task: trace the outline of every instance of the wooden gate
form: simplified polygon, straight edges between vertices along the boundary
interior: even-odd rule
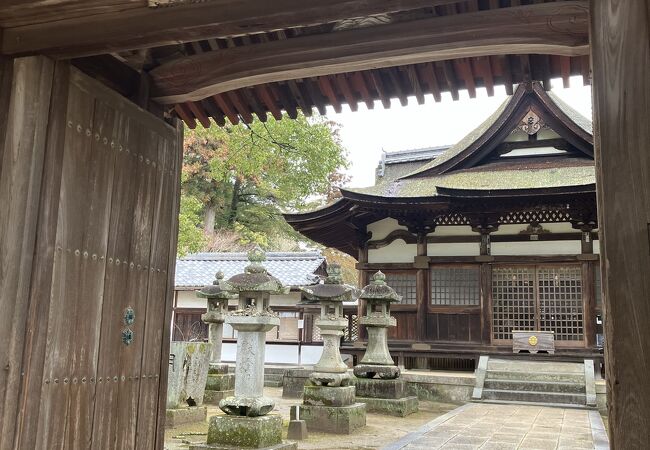
[[[168,125],[67,64],[57,63],[53,74],[36,235],[35,252],[26,318],[22,371],[12,449],[162,449],[166,381],[179,193],[182,128]],[[6,435],[2,447],[10,441]]]

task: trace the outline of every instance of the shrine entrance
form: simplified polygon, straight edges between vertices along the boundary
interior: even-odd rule
[[[559,347],[583,347],[585,343],[584,314],[584,294],[582,278],[582,267],[578,264],[543,264],[538,265],[523,265],[495,266],[492,270],[492,343],[496,345],[512,345],[512,330],[553,331],[555,339],[555,345]]]

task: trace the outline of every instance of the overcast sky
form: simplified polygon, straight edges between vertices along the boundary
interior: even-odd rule
[[[361,187],[374,184],[374,170],[381,158],[382,150],[395,151],[434,146],[454,144],[477,126],[499,107],[506,97],[504,87],[495,87],[495,95],[489,98],[484,89],[477,89],[476,99],[470,99],[466,91],[460,91],[460,101],[452,101],[450,94],[443,94],[442,103],[435,103],[431,94],[425,97],[425,105],[418,105],[414,97],[409,98],[408,106],[402,107],[398,100],[393,99],[390,109],[384,109],[380,102],[376,102],[374,110],[369,110],[360,102],[358,112],[351,112],[347,105],[343,105],[343,111],[337,115],[332,109],[328,109],[327,117],[341,124],[341,137],[343,144],[348,149],[351,166],[348,172],[352,178],[349,187]],[[591,91],[589,86],[583,86],[581,77],[571,78],[571,87],[563,90],[561,80],[552,80],[553,91],[586,117],[591,118]]]

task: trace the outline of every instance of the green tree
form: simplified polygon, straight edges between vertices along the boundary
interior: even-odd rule
[[[339,141],[337,124],[319,116],[308,119],[302,113],[295,121],[288,118],[278,121],[271,118],[265,123],[258,120],[249,125],[203,128],[186,132],[182,187],[185,201],[195,199],[201,204],[202,224],[209,240],[215,230],[233,230],[240,244],[254,242],[266,247],[275,247],[279,244],[297,240],[297,236],[284,220],[280,212],[285,209],[299,210],[319,202],[323,203],[336,197],[336,187],[348,179],[340,171],[348,166],[346,152]]]

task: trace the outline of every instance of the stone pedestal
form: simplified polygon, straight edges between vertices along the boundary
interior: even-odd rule
[[[168,371],[168,380],[166,422],[166,427],[172,428],[182,424],[205,421],[207,416],[207,408],[203,406],[207,371],[208,373],[209,346],[204,343],[192,342],[172,342],[170,349],[170,363]]]
[[[357,394],[357,401],[365,403],[368,411],[401,417],[404,417],[418,411],[418,400],[416,396],[408,396],[406,382],[400,379],[376,379],[356,378],[354,382]]]
[[[261,449],[281,449],[294,450],[298,448],[295,442],[282,442],[282,418],[278,415],[273,414],[259,417],[249,417],[225,415],[211,417],[208,431],[207,443],[191,445],[189,450],[208,450]]]
[[[174,428],[181,425],[191,423],[204,422],[207,418],[207,407],[203,406],[196,406],[192,407],[180,407],[166,410],[166,415],[165,428]]]
[[[204,404],[219,405],[220,400],[234,395],[235,378],[235,374],[228,373],[228,364],[210,364],[207,379],[204,398]]]
[[[320,406],[300,405],[300,418],[306,422],[309,431],[318,431],[336,434],[351,434],[358,429],[366,426],[366,405],[363,403],[354,403],[347,406]],[[296,409],[296,406],[291,407]]]

